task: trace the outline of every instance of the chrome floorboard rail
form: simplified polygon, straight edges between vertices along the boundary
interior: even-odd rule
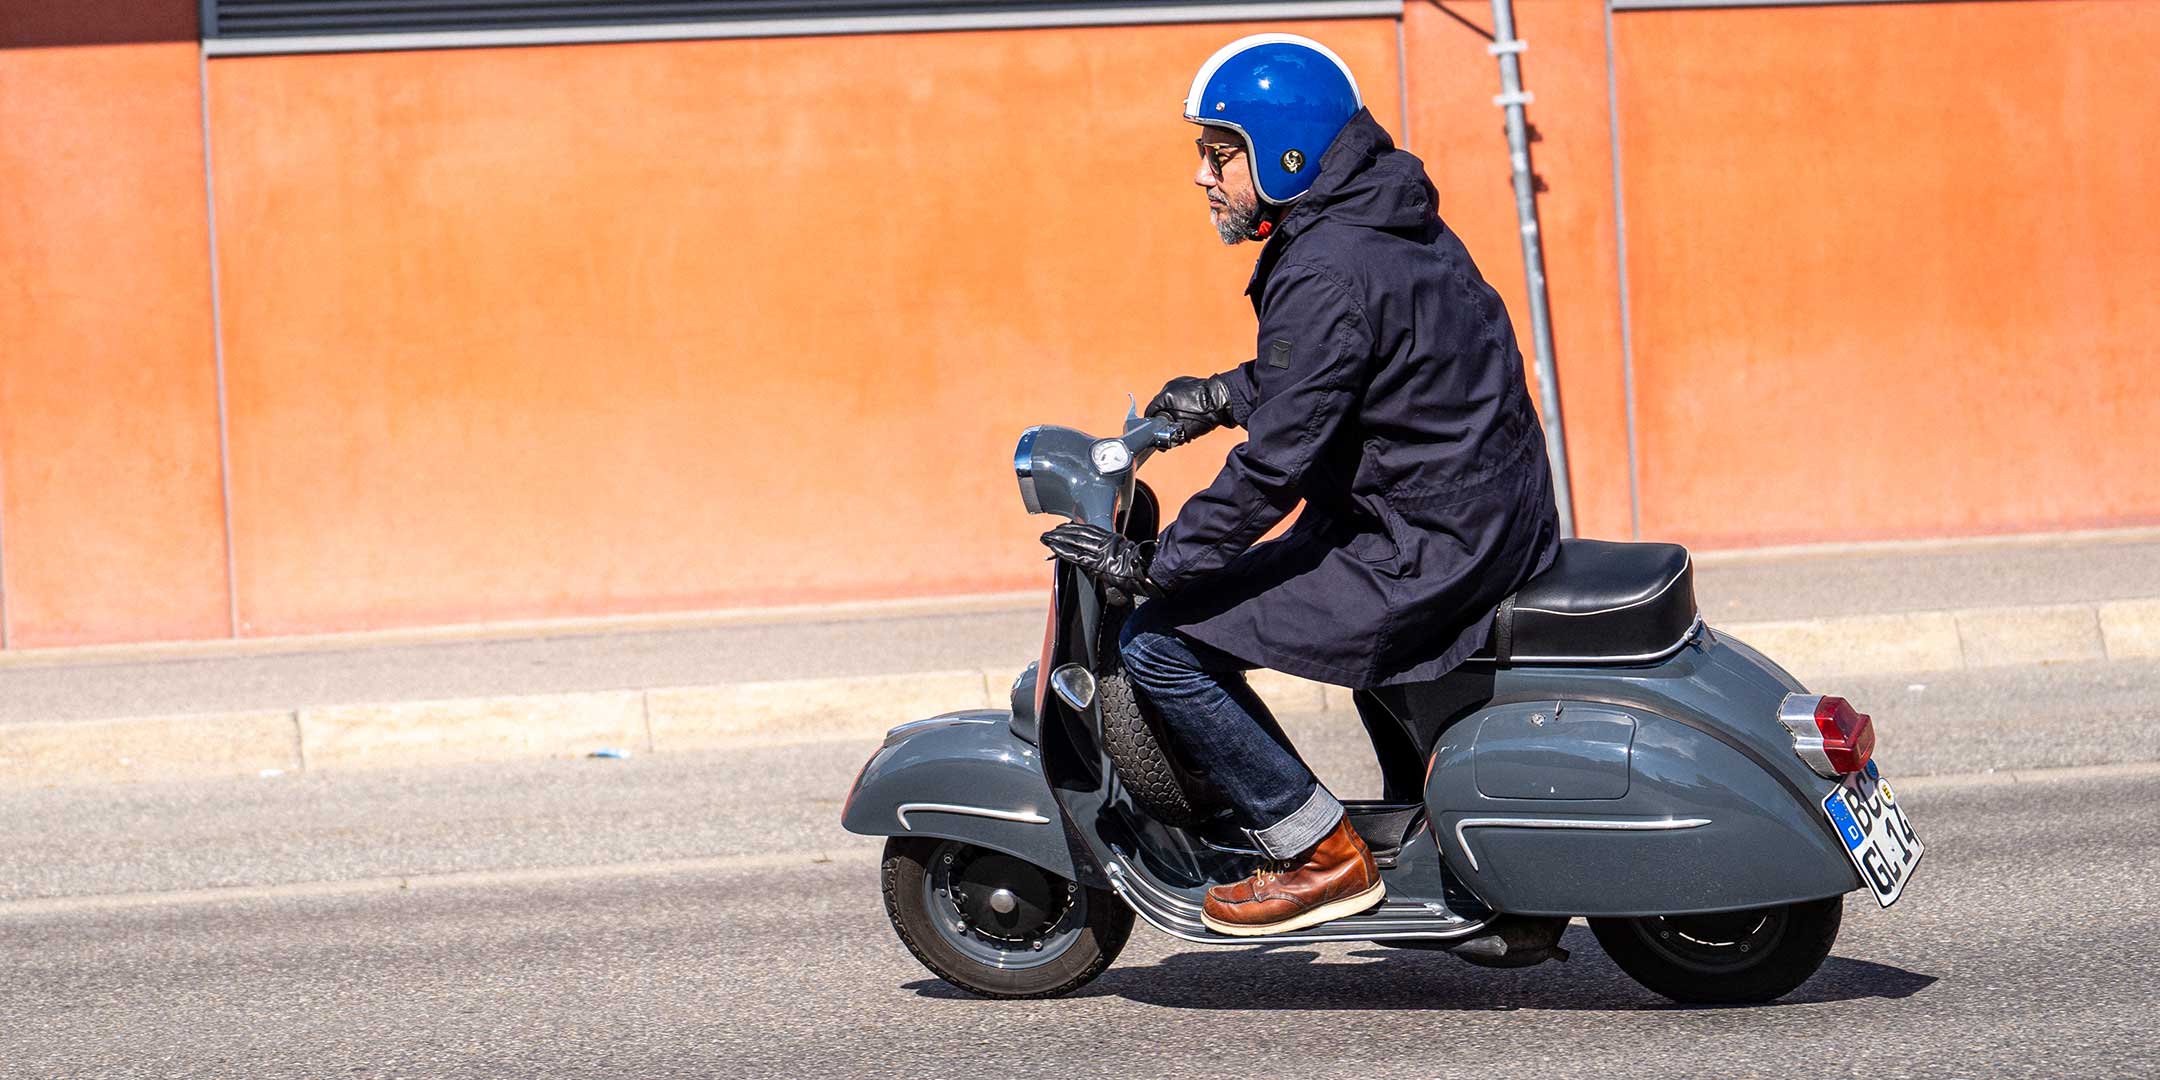
[[[1470,936],[1488,925],[1491,919],[1470,920],[1436,903],[1389,900],[1368,911],[1296,933],[1251,937],[1224,935],[1207,928],[1200,918],[1200,905],[1153,882],[1148,875],[1127,864],[1121,851],[1117,861],[1105,869],[1114,889],[1150,926],[1181,940],[1209,944],[1302,943],[1316,942],[1415,939],[1440,940]]]

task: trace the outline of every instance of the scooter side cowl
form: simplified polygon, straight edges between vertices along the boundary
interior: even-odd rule
[[[1860,887],[1856,873],[1815,804],[1831,785],[1807,771],[1777,727],[1776,709],[1791,680],[1752,653],[1709,636],[1663,664],[1627,671],[1546,669],[1497,672],[1494,703],[1451,725],[1438,741],[1425,792],[1444,860],[1466,887],[1495,909],[1517,914],[1628,917],[1738,910],[1820,899]]]
[[[1008,712],[986,710],[938,717],[897,728],[864,767],[850,791],[841,821],[849,832],[875,836],[923,836],[958,840],[1010,854],[1070,879],[1077,879],[1059,810],[1041,771],[1036,748],[1013,735]]]

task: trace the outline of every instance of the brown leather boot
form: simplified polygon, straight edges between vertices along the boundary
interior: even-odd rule
[[[1208,889],[1203,906],[1203,922],[1211,929],[1227,935],[1256,936],[1286,933],[1364,911],[1383,901],[1385,889],[1367,845],[1344,818],[1329,835],[1298,859],[1266,863],[1249,879]]]

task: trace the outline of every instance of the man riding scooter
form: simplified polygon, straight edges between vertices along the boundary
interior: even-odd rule
[[[1377,866],[1338,802],[1298,757],[1243,673],[1261,667],[1356,689],[1435,679],[1484,646],[1497,604],[1554,561],[1559,528],[1547,457],[1507,311],[1435,208],[1436,193],[1419,159],[1398,147],[1364,107],[1349,67],[1321,44],[1295,35],[1263,34],[1233,42],[1212,56],[1193,79],[1183,115],[1201,128],[1196,184],[1207,194],[1211,219],[1225,244],[1262,241],[1248,291],[1259,321],[1255,358],[1219,375],[1170,379],[1146,411],[1174,422],[1181,443],[1226,425],[1247,431],[1216,477],[1152,543],[1138,543],[1091,524],[1065,523],[1042,537],[1054,553],[1128,595],[1150,597],[1124,625],[1120,654],[1130,677],[1169,731],[1184,761],[1219,790],[1267,860],[1251,877],[1207,890],[1202,919],[1217,933],[1252,936],[1291,932],[1369,909],[1385,896]],[[1304,511],[1281,538],[1255,543],[1302,502]]]

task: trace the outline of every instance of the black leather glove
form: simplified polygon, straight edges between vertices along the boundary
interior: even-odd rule
[[[1154,542],[1138,543],[1097,526],[1067,522],[1042,535],[1041,540],[1057,558],[1074,564],[1106,587],[1131,596],[1159,597],[1163,592],[1146,576],[1156,548]]]
[[[1197,438],[1219,427],[1233,424],[1228,386],[1219,375],[1203,378],[1180,376],[1169,381],[1147,406],[1144,414],[1149,417],[1166,417],[1175,424],[1174,443],[1181,444]]]

